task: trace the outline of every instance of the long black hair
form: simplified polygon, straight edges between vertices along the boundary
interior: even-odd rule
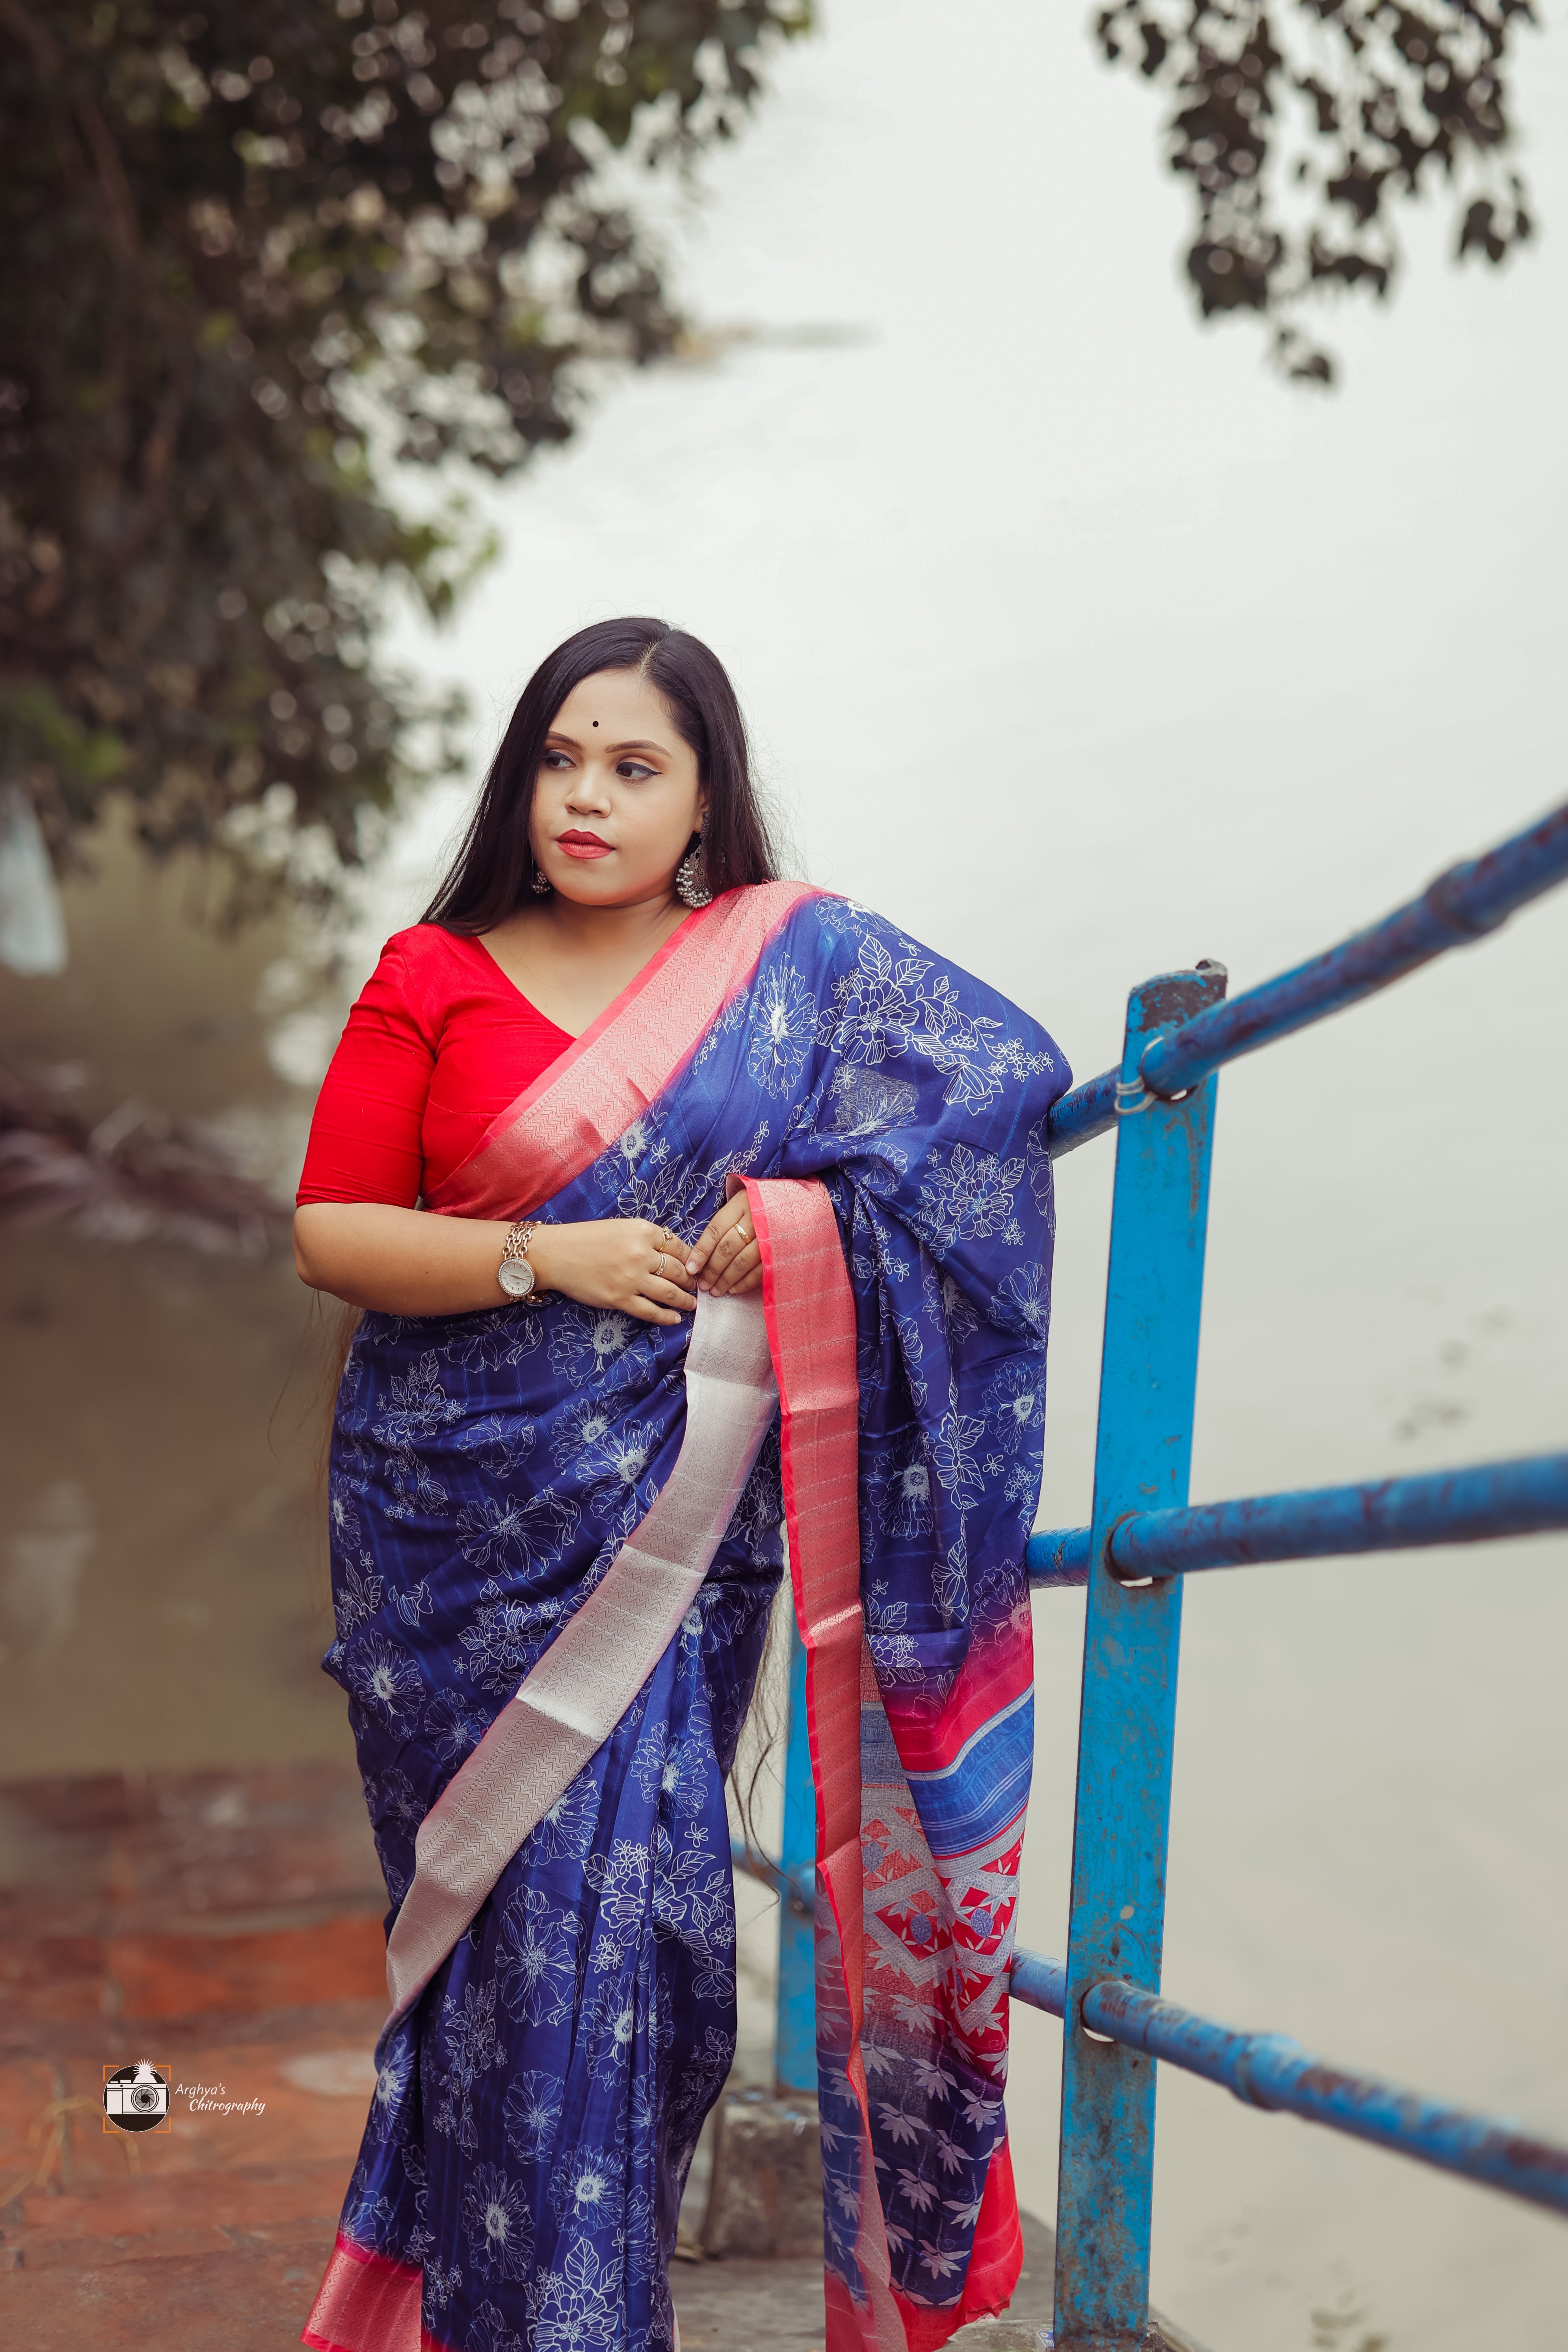
[[[477,935],[497,926],[524,902],[537,870],[528,837],[534,788],[550,729],[566,698],[584,679],[605,671],[635,671],[645,677],[664,701],[675,727],[696,754],[700,781],[710,795],[702,835],[706,886],[716,896],[728,888],[777,879],[774,853],[753,782],[747,730],[731,681],[719,658],[698,638],[653,617],[628,617],[595,624],[568,638],[540,664],[524,688],[490,768],[461,847],[423,919],[458,934]]]

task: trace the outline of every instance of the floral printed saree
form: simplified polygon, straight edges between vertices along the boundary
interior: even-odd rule
[[[689,919],[603,1017],[507,1111],[426,1208],[470,1216],[647,1217],[693,1240],[728,1192],[744,1185],[763,1252],[761,1296],[701,1302],[678,1329],[551,1298],[447,1318],[363,1318],[338,1396],[330,1490],[336,1635],[324,1664],[344,1686],[389,1895],[389,2017],[362,2153],[305,2341],[328,2352],[667,2352],[676,2340],[667,2273],[687,2168],[735,2052],[735,1923],[724,1789],[786,1554],[804,1644],[817,1804],[817,2011],[829,2352],[922,2352],[1008,2300],[1022,2256],[1003,2113],[1014,1910],[1032,1748],[1031,1649],[1024,1549],[1039,1487],[1053,1216],[1045,1115],[1070,1076],[1053,1042],[1016,1008],[864,909],[797,884],[732,891]]]

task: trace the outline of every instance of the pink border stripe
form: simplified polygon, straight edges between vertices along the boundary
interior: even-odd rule
[[[818,1889],[832,1912],[849,2044],[841,2060],[860,2109],[862,2189],[855,2255],[870,2294],[869,2308],[860,2308],[833,2273],[826,2280],[826,2352],[907,2352],[907,2336],[893,2291],[869,2133],[868,2090],[859,2040],[864,2001],[864,1906],[860,1811],[859,1692],[863,1636],[859,1584],[858,1382],[854,1306],[832,1202],[820,1182],[742,1179],[761,1246],[770,1340],[781,1399],[783,1469],[792,1577],[805,1659],[808,1730],[816,1793]],[[833,1946],[819,1939],[819,2017],[831,2006],[820,1973]]]
[[[973,1647],[956,1685],[941,1712],[891,1692],[886,1704],[889,1723],[895,1728],[900,1760],[907,1773],[942,1771],[950,1767],[970,1739],[1033,1688],[1032,1644],[1026,1636],[1009,1632]]]
[[[801,882],[782,882],[733,889],[684,922],[600,1017],[491,1126],[468,1158],[426,1200],[425,1206],[438,1213],[496,1218],[531,1213],[581,1174],[664,1090],[694,1052],[727,1003],[749,982],[767,942],[798,905],[822,893]]]
[[[1020,2275],[1023,2250],[1008,2147],[1004,2139],[988,2169],[962,2296],[953,2306],[916,2305],[893,2288],[869,2133],[868,2089],[859,2040],[864,2018],[864,1889],[861,1839],[860,1709],[863,1675],[872,1696],[881,1696],[863,1635],[858,1539],[858,1391],[854,1303],[831,1200],[820,1182],[731,1178],[729,1190],[745,1188],[761,1248],[770,1344],[781,1397],[783,1473],[793,1583],[806,1664],[808,1733],[816,1791],[819,1897],[829,1906],[842,1968],[842,1988],[831,1988],[847,2009],[849,2042],[845,2069],[860,2107],[864,2191],[855,2252],[872,2295],[868,2311],[858,2308],[841,2280],[826,2276],[826,2352],[936,2352],[958,2328],[1005,2308]],[[820,1973],[833,1940],[818,1936],[819,2018],[828,2007]],[[968,1692],[953,1717],[968,1712]]]
[[[422,2326],[422,2271],[356,2245],[340,2231],[300,2340],[319,2352],[425,2352],[428,2343]]]

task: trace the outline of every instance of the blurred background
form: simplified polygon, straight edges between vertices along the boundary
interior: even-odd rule
[[[353,1767],[342,1695],[317,1669],[330,1618],[318,1480],[329,1401],[325,1334],[270,1205],[290,1200],[316,1085],[382,940],[419,915],[519,688],[548,647],[591,618],[650,611],[707,637],[736,675],[795,871],[871,903],[1043,1018],[1085,1077],[1116,1059],[1129,984],[1210,955],[1244,988],[1353,929],[1562,797],[1568,50],[1509,11],[1251,5],[1109,10],[1102,39],[1076,7],[831,0],[809,19],[715,5],[430,11],[338,5],[123,25],[130,63],[73,8],[5,12],[6,104],[37,89],[74,123],[77,214],[12,182],[14,300],[0,352],[0,946],[1,1779],[13,1785]],[[1164,1984],[1174,1999],[1562,2135],[1568,2105],[1563,1543],[1556,1539],[1200,1579],[1187,1598]],[[1563,908],[1548,898],[1494,938],[1222,1078],[1193,1497],[1348,1479],[1560,1445],[1568,1379]],[[1530,2352],[1562,2343],[1568,2241],[1548,2219],[1167,2074],[1162,2078],[1153,2294],[1217,2352],[1458,2352],[1485,2336]],[[1063,1161],[1043,1525],[1088,1517],[1112,1154],[1099,1143]],[[1021,1934],[1064,1949],[1082,1596],[1037,1597],[1040,1733]],[[1053,2213],[1058,2029],[1018,2014],[1010,2116],[1022,2201]],[[169,227],[159,155],[224,111],[212,190]],[[1401,71],[1430,92],[1446,57],[1414,202],[1399,187]],[[772,1910],[751,1891],[752,2018],[765,2022]],[[151,289],[122,335],[92,289],[101,271]],[[189,328],[192,372],[159,407],[156,354]],[[1389,43],[1367,98],[1346,31]],[[336,152],[294,157],[301,105]]]

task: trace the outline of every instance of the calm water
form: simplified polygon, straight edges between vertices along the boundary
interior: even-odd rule
[[[806,871],[882,908],[1043,1016],[1086,1076],[1115,1058],[1131,981],[1210,954],[1243,986],[1350,929],[1563,793],[1562,383],[1568,84],[1558,35],[1535,42],[1519,82],[1539,206],[1554,236],[1500,281],[1447,268],[1445,222],[1418,225],[1405,292],[1384,318],[1329,317],[1349,383],[1329,402],[1277,387],[1247,335],[1198,335],[1174,277],[1181,204],[1156,176],[1146,96],[1098,70],[1074,14],[993,5],[983,41],[931,0],[841,2],[692,215],[668,206],[682,281],[704,319],[764,331],[610,391],[578,446],[492,503],[508,552],[455,634],[407,650],[471,685],[477,765],[531,662],[567,628],[614,610],[658,610],[708,635],[734,665]],[[1276,1568],[1200,1580],[1187,1595],[1165,1985],[1175,1999],[1568,2133],[1568,1866],[1563,1858],[1568,1545],[1541,1542],[1384,1560]],[[1560,1445],[1568,1395],[1567,1109],[1561,1077],[1568,909],[1548,901],[1491,941],[1221,1080],[1194,1495],[1196,1499]],[[342,1724],[311,1677],[303,1455],[257,1430],[261,1388],[286,1374],[300,1316],[286,1281],[220,1270],[80,1276],[68,1252],[34,1245],[23,1301],[78,1286],[52,1362],[76,1402],[21,1408],[29,1528],[80,1546],[80,1481],[94,1528],[70,1624],[20,1682],[6,1765],[332,1750]],[[1217,2352],[1545,2351],[1563,2340],[1568,2248],[1561,2225],[1165,2074],[1162,2081],[1154,2294]],[[1088,1516],[1110,1169],[1107,1142],[1065,1162],[1044,1522]],[[279,1156],[334,1025],[331,1006],[289,1008],[289,958],[279,943],[237,952],[233,1080],[202,1064],[205,1104],[238,1104]],[[1037,1603],[1042,1718],[1023,1933],[1047,1951],[1063,1948],[1082,1606],[1068,1596]],[[1026,2203],[1053,2208],[1058,2028],[1023,2015],[1016,2038],[1014,2152]],[[416,909],[462,803],[457,794],[411,820],[372,897],[346,979]],[[144,1371],[191,1390],[194,1333],[205,1353],[200,1412],[225,1459],[192,1497]],[[173,1656],[196,1713],[137,1702],[128,1671]],[[95,1375],[76,1339],[94,1314],[106,1339]],[[46,1343],[12,1317],[19,1364]]]

